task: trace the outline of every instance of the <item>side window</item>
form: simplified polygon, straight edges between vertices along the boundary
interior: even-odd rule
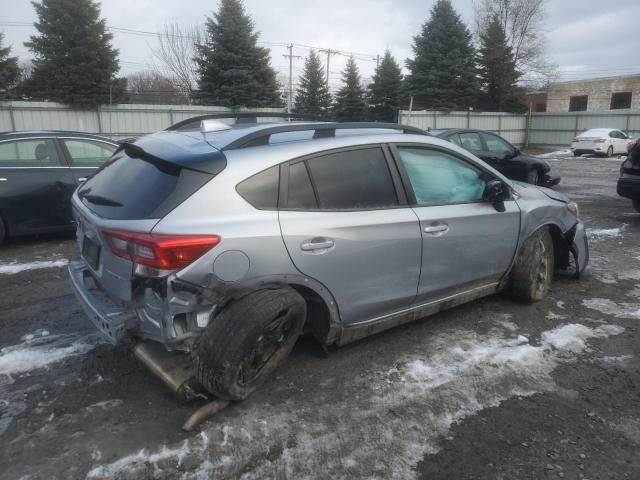
[[[60,160],[53,139],[31,139],[25,140],[8,141],[0,143],[0,167],[57,167],[61,166]]]
[[[483,172],[464,161],[442,151],[419,148],[399,147],[400,157],[408,176],[416,198],[416,203],[420,205],[434,205],[468,203],[482,201],[486,182],[483,178]]]
[[[458,146],[462,147],[462,143],[460,138],[458,134],[453,134],[447,139],[452,143],[453,143]]]
[[[297,209],[318,209],[317,202],[310,179],[305,162],[299,162],[289,165],[289,171],[288,194],[287,203],[287,207]]]
[[[478,133],[472,132],[465,133],[459,133],[460,142],[460,146],[468,150],[483,150],[483,146]]]
[[[398,200],[390,172],[385,157],[381,148],[375,147],[329,154],[309,159],[307,163],[318,198],[319,208],[324,209],[346,210],[351,209],[376,209],[390,207],[398,205]]]
[[[118,147],[105,143],[88,140],[68,139],[62,139],[70,155],[72,166],[81,167],[98,167],[108,160]]]
[[[480,133],[485,142],[488,151],[502,155],[512,154],[514,151],[513,147],[507,142],[498,136],[484,133]]]
[[[246,201],[256,208],[262,210],[277,210],[278,204],[279,180],[279,166],[274,166],[255,175],[241,182],[237,185],[236,190]]]

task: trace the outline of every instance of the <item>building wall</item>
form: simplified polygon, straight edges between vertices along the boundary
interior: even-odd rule
[[[575,82],[564,82],[551,84],[548,88],[547,95],[547,112],[569,112],[570,96],[588,95],[587,112],[609,112],[611,104],[611,94],[617,92],[632,92],[631,108],[626,110],[613,110],[613,112],[636,111],[640,110],[640,75],[638,76],[624,77],[609,79],[577,81]]]

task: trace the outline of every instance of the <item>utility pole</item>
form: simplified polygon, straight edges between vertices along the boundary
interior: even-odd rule
[[[293,58],[303,58],[300,56],[293,56],[293,48],[294,46],[292,42],[287,48],[289,50],[289,54],[283,56],[289,59],[289,86],[287,98],[287,105],[288,113],[292,113],[293,101]]]
[[[376,59],[376,66],[379,67],[380,61],[380,56],[381,55],[377,54]]]
[[[326,71],[326,83],[327,87],[329,86],[330,70],[329,66],[330,66],[330,56],[339,52],[331,49],[320,49],[319,52],[323,52],[327,54]]]

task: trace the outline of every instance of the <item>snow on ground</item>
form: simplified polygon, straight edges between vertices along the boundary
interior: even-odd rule
[[[624,224],[622,226],[617,228],[603,229],[587,229],[587,233],[589,240],[598,240],[604,238],[613,238],[620,237],[624,228],[628,225]]]
[[[600,312],[605,314],[612,315],[618,318],[623,318],[640,319],[640,304],[626,303],[618,304],[609,299],[598,298],[586,299],[581,302],[586,307]]]
[[[40,260],[23,263],[16,261],[4,264],[0,264],[0,274],[5,274],[10,275],[19,273],[25,271],[39,269],[63,267],[68,264],[68,260],[61,258],[56,258],[48,260]]]
[[[569,156],[573,157],[573,153],[570,149],[566,148],[568,149],[564,149],[556,151],[543,154],[535,155],[539,158],[548,159],[553,159],[557,157],[564,157]]]
[[[20,344],[0,349],[0,385],[3,377],[10,380],[12,375],[25,373],[34,370],[47,367],[52,364],[70,356],[82,355],[93,349],[96,344],[96,339],[91,337],[79,338],[75,336],[63,335],[49,335],[49,331],[39,331],[22,337],[24,341]]]
[[[367,464],[371,477],[406,478],[415,476],[414,466],[427,454],[438,452],[438,439],[448,435],[453,424],[486,408],[496,406],[511,397],[558,390],[552,376],[553,370],[560,364],[575,361],[579,354],[589,349],[589,340],[623,333],[623,327],[605,324],[594,328],[575,323],[566,324],[542,333],[539,342],[531,342],[525,337],[511,332],[483,335],[470,331],[452,331],[440,334],[431,339],[422,352],[411,353],[393,366],[365,365],[360,376],[344,383],[344,393],[327,408],[322,387],[312,393],[303,407],[285,399],[285,405],[256,404],[249,401],[235,405],[233,412],[204,424],[204,433],[173,446],[166,445],[156,451],[143,450],[95,467],[87,474],[90,479],[134,479],[150,476],[159,479],[175,478],[177,469],[183,480],[220,477],[241,478],[245,474],[260,478],[312,478],[321,470],[327,477],[348,477],[351,467]]]

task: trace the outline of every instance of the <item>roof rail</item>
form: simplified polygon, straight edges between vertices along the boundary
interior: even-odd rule
[[[400,130],[405,134],[414,134],[427,136],[431,136],[427,131],[418,128],[394,123],[362,122],[346,122],[342,123],[294,124],[273,126],[258,130],[253,131],[242,137],[237,139],[225,146],[222,150],[232,150],[257,146],[268,145],[271,135],[281,133],[303,131],[314,131],[313,139],[335,137],[336,130],[361,129],[381,129]]]
[[[284,118],[314,121],[320,121],[327,120],[322,117],[314,115],[279,112],[252,112],[221,112],[197,116],[181,121],[170,126],[165,130],[178,130],[199,129],[202,120],[217,119],[236,119],[236,123],[257,123],[257,118]]]

